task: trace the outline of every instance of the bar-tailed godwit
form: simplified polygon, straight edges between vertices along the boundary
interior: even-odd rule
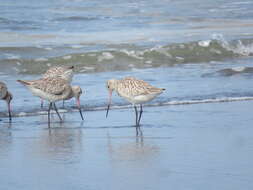
[[[74,66],[55,66],[50,68],[43,74],[42,78],[51,78],[58,77],[63,79],[69,82],[70,83],[72,82],[73,74],[73,72]],[[43,99],[41,99],[41,107],[43,107]],[[64,99],[63,101],[63,108],[64,106]]]
[[[50,111],[52,107],[53,106],[60,120],[62,121],[62,119],[59,113],[55,104],[55,102],[62,100],[67,100],[73,98],[71,97],[75,97],[77,102],[77,106],[79,110],[82,119],[83,121],[83,117],[80,104],[80,97],[82,93],[81,87],[77,86],[71,86],[68,81],[65,80],[61,78],[56,77],[54,78],[47,78],[35,80],[16,80],[19,82],[28,87],[28,88],[32,93],[34,95],[39,97],[44,100],[46,100],[50,102],[48,112],[48,123],[50,123]]]
[[[12,118],[11,114],[11,110],[10,103],[13,97],[11,93],[9,92],[5,83],[1,82],[0,83],[0,99],[5,100],[7,104],[9,117],[10,122]]]
[[[72,82],[73,74],[73,72],[74,66],[55,66],[57,67],[52,67],[47,70],[43,75],[42,78],[61,77],[60,78],[64,79],[70,83]]]
[[[142,105],[144,103],[148,102],[152,100],[157,96],[162,93],[165,89],[155,87],[146,82],[142,80],[139,80],[133,77],[127,77],[120,80],[115,79],[111,79],[107,81],[107,86],[109,93],[109,101],[106,114],[106,118],[108,116],[109,108],[110,110],[112,92],[115,90],[118,94],[120,96],[127,100],[129,102],[133,104],[135,110],[136,118],[136,126],[139,126],[143,110]],[[140,106],[140,112],[138,113],[137,107],[138,103]]]

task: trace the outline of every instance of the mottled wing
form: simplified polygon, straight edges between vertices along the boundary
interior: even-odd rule
[[[137,79],[133,77],[127,77],[123,79],[121,83],[122,87],[128,91],[130,91],[128,93],[134,96],[143,95],[151,94],[155,93],[154,94],[162,92],[162,90],[161,88],[157,88],[142,80]]]
[[[64,90],[65,90],[70,87],[67,82],[63,79],[59,78],[46,78],[46,79],[34,81],[32,85],[33,87],[41,90],[47,93],[53,94],[55,95],[59,95],[63,94]]]
[[[62,74],[66,71],[66,68],[62,67],[52,67],[50,68],[49,68],[43,76],[43,78],[54,77],[54,76],[58,76]]]

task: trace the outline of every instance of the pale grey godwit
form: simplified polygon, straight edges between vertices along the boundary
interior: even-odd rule
[[[69,82],[70,83],[72,82],[73,74],[73,72],[74,66],[55,66],[50,68],[44,73],[42,77],[43,79],[47,78],[51,78],[58,77],[63,79]],[[41,107],[43,107],[43,99],[41,99]],[[63,108],[64,106],[64,99],[63,101]]]
[[[0,98],[1,100],[5,100],[7,104],[9,117],[10,122],[12,120],[11,111],[10,103],[13,97],[11,93],[9,92],[5,83],[1,82],[0,83]]]
[[[28,87],[28,88],[32,93],[34,95],[39,97],[44,100],[46,100],[50,102],[48,112],[48,122],[50,125],[50,111],[52,107],[53,106],[60,120],[62,121],[62,119],[59,113],[55,104],[55,102],[62,100],[67,100],[72,98],[75,97],[77,102],[77,106],[79,110],[82,119],[83,121],[83,117],[80,104],[80,97],[82,93],[81,87],[77,86],[71,86],[68,81],[65,80],[61,78],[55,77],[57,78],[47,78],[35,80],[16,80],[19,82]]]
[[[115,90],[118,94],[120,96],[127,100],[129,102],[133,104],[135,110],[136,118],[136,126],[139,126],[143,110],[142,105],[144,103],[148,102],[152,100],[157,96],[162,93],[165,89],[155,87],[146,82],[142,80],[139,80],[133,77],[127,77],[120,80],[114,79],[112,79],[107,81],[107,86],[109,93],[109,101],[106,114],[106,118],[108,116],[109,108],[110,110],[112,92]],[[140,112],[138,113],[137,105],[139,104],[140,106]]]

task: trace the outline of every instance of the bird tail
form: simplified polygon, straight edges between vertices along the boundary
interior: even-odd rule
[[[17,80],[17,82],[19,82],[24,85],[29,85],[31,84],[27,81],[21,80]]]
[[[70,66],[70,67],[67,68],[69,69],[74,69],[74,66]]]

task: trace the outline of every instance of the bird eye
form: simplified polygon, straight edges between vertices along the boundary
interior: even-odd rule
[[[109,90],[109,85],[107,87]]]

